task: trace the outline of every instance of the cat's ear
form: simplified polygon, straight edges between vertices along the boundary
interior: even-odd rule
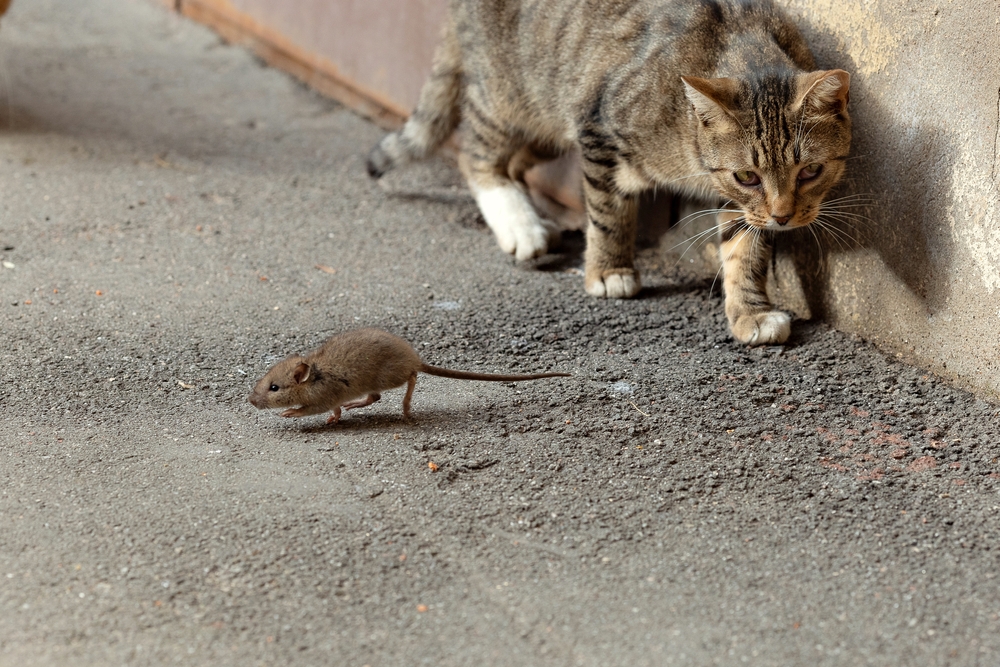
[[[846,111],[849,101],[850,74],[844,70],[836,69],[808,73],[799,76],[798,85],[798,92],[794,108],[805,108],[809,113],[818,115],[839,114]]]
[[[736,79],[728,78],[716,78],[710,79],[687,76],[680,77],[685,85],[686,96],[693,106],[700,120],[707,125],[720,120],[734,119],[737,111],[736,102],[739,89],[739,83]]]

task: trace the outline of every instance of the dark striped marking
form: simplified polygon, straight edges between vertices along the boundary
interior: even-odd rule
[[[467,102],[464,108],[472,114],[479,123],[491,131],[506,137],[507,133],[493,121],[487,118],[484,112],[478,108],[473,102]]]
[[[606,235],[612,235],[612,230],[608,227],[595,220],[592,216],[589,223],[601,232]]]

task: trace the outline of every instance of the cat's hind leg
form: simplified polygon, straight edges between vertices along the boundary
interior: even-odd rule
[[[481,212],[502,250],[520,260],[527,260],[544,254],[560,232],[556,224],[542,218],[534,208],[523,184],[512,180],[508,172],[511,161],[525,144],[517,139],[515,133],[506,130],[475,103],[467,99],[463,108],[464,120],[460,166]]]
[[[435,53],[431,74],[422,89],[416,109],[401,129],[386,136],[371,150],[367,162],[368,173],[376,179],[393,168],[428,156],[449,138],[460,122],[460,106],[463,88],[461,51],[451,20],[445,24],[442,41]]]
[[[751,345],[781,344],[790,336],[790,318],[787,313],[774,309],[766,294],[767,265],[772,252],[772,243],[764,231],[755,229],[735,220],[737,213],[724,213],[719,215],[721,234],[720,254],[723,266],[725,310],[732,334],[738,341]]]

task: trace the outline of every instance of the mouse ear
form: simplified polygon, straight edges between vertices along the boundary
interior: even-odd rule
[[[297,384],[301,384],[309,379],[311,371],[311,367],[307,364],[303,362],[300,362],[293,371],[293,379]]]

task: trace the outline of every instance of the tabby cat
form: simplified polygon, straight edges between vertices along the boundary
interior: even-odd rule
[[[503,250],[523,260],[545,253],[556,229],[531,207],[522,176],[533,164],[576,148],[581,152],[587,217],[584,288],[593,296],[621,298],[636,295],[641,284],[633,264],[638,194],[657,185],[677,193],[726,202],[718,217],[727,317],[734,337],[748,344],[784,343],[790,332],[790,316],[772,308],[764,289],[773,231],[808,226],[815,218],[825,195],[843,175],[852,132],[848,106],[850,76],[843,70],[816,71],[813,57],[795,26],[768,0],[452,0],[443,38],[415,111],[402,129],[385,137],[370,153],[367,170],[375,177],[400,164],[429,155],[462,123],[460,167],[484,217]]]

